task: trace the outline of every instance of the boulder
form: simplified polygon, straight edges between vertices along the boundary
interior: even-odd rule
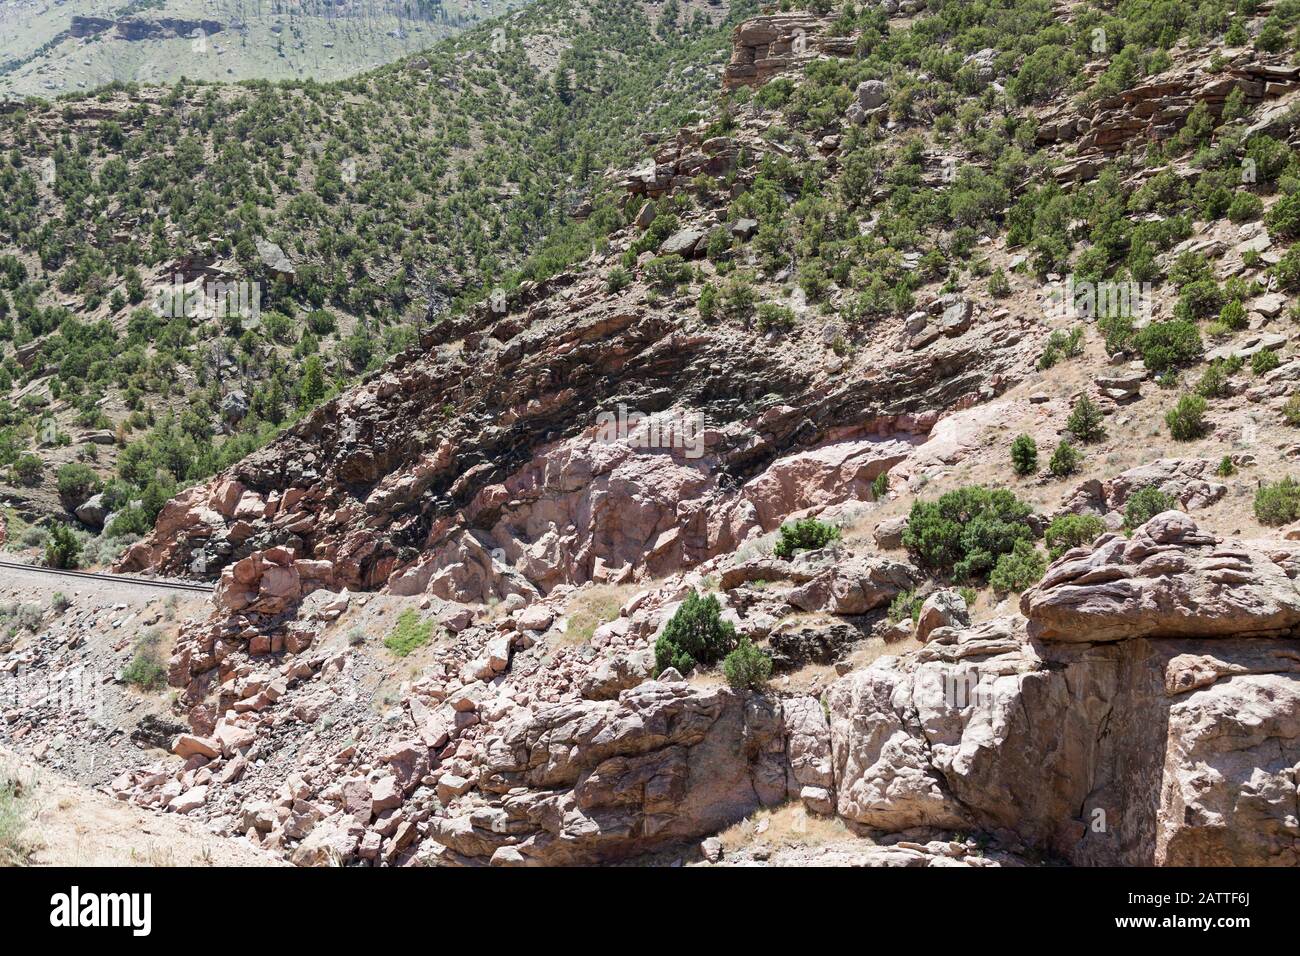
[[[697,247],[707,234],[705,230],[697,228],[686,228],[675,233],[663,242],[659,250],[660,256],[675,255],[689,258],[693,255]]]
[[[873,538],[877,546],[883,550],[894,550],[903,547],[903,537],[908,525],[908,520],[906,516],[882,520],[876,527],[873,533]]]
[[[917,572],[911,565],[880,557],[855,556],[842,560],[832,560],[827,567],[806,583],[792,590],[787,599],[791,605],[804,611],[820,611],[833,614],[848,615],[863,614],[890,603],[900,592],[911,589],[917,581]]]
[[[188,758],[196,755],[212,759],[221,756],[220,746],[217,742],[209,738],[200,737],[190,734],[180,734],[174,742],[171,749],[174,754],[183,758]]]
[[[77,507],[74,512],[79,521],[93,528],[99,529],[104,527],[108,513],[103,494],[95,494]]]
[[[566,702],[518,712],[501,726],[479,769],[478,787],[485,800],[472,806],[450,805],[448,815],[429,820],[429,838],[449,856],[489,861],[503,845],[513,847],[522,862],[547,865],[617,860],[715,833],[760,807],[784,801],[787,791],[781,720],[769,701],[745,698],[724,688],[648,681],[622,693],[617,700]]]
[[[1053,564],[1038,585],[1021,595],[1021,609],[1030,619],[1030,634],[1042,640],[1092,643],[1153,636],[1222,637],[1284,632],[1300,623],[1300,592],[1286,570],[1265,550],[1242,540],[1226,543],[1201,531],[1189,515],[1171,510],[1157,515],[1134,532],[1130,539],[1111,533],[1099,539],[1091,550],[1075,549]]]
[[[248,413],[250,407],[247,395],[241,390],[232,390],[222,398],[220,409],[223,419],[232,423],[241,421]]]
[[[928,641],[930,633],[938,628],[949,627],[970,627],[970,617],[966,601],[957,590],[945,589],[936,592],[928,597],[923,603],[920,611],[915,634],[916,639],[923,642]]]
[[[315,825],[310,833],[290,855],[291,862],[297,866],[333,866],[345,864],[355,857],[365,830],[363,826],[346,814],[340,813]]]
[[[1137,637],[1097,645],[1026,641],[1023,619],[1008,618],[967,630],[946,629],[919,652],[899,658],[887,657],[834,683],[827,693],[837,813],[863,826],[893,831],[924,827],[996,831],[1079,865],[1297,865],[1292,771],[1300,754],[1300,674],[1292,637],[1225,638]]]

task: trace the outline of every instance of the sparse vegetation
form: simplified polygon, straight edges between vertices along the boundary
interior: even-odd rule
[[[1124,525],[1127,530],[1133,530],[1145,523],[1157,514],[1177,508],[1177,499],[1152,484],[1138,489],[1131,494],[1126,502],[1124,511],[1125,521]]]
[[[656,672],[660,673],[671,666],[684,675],[692,671],[697,665],[708,666],[715,664],[730,652],[737,644],[735,628],[731,623],[722,619],[720,603],[715,595],[700,596],[693,588],[665,627],[655,644]]]
[[[957,580],[981,578],[992,572],[1000,557],[1012,553],[1018,541],[1032,541],[1034,534],[1028,522],[1032,509],[1006,489],[990,489],[980,486],[967,486],[943,495],[934,502],[917,501],[912,507],[903,541],[919,565],[936,572],[950,574]]]
[[[35,847],[27,831],[29,823],[26,792],[20,781],[6,773],[0,777],[0,867],[23,866],[28,862]]]
[[[146,692],[153,692],[162,688],[166,682],[166,670],[162,662],[161,655],[162,634],[155,626],[142,631],[135,644],[132,659],[122,671],[122,678],[124,682]]]
[[[890,621],[896,623],[909,619],[914,622],[918,619],[920,610],[924,602],[924,598],[917,594],[915,590],[908,590],[895,596],[890,605],[887,614]]]
[[[409,607],[401,612],[392,632],[384,641],[384,645],[397,657],[406,657],[431,639],[434,627],[434,622],[423,620],[417,611]]]
[[[779,529],[778,538],[773,547],[773,555],[788,560],[801,551],[817,550],[841,538],[841,532],[837,527],[814,518],[805,518],[792,523],[783,524]]]
[[[565,634],[566,640],[575,643],[585,643],[589,641],[598,627],[617,618],[623,605],[631,595],[633,589],[614,585],[593,585],[580,590],[571,600],[567,608]]]
[[[723,671],[728,683],[733,689],[760,691],[765,689],[772,672],[772,661],[770,655],[756,646],[747,638],[741,638],[738,644],[723,660]]]
[[[1045,538],[1051,560],[1055,560],[1071,549],[1089,544],[1106,531],[1106,526],[1101,519],[1093,515],[1067,514],[1055,518],[1046,529]]]

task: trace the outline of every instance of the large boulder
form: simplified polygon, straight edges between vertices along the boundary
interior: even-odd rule
[[[99,529],[104,527],[108,512],[103,494],[95,494],[77,507],[74,512],[79,521],[93,528]]]
[[[934,630],[945,627],[964,627],[970,625],[970,617],[966,602],[959,592],[951,589],[945,589],[936,592],[925,599],[920,610],[915,635],[917,640],[925,642]]]
[[[501,862],[540,864],[586,863],[624,858],[716,832],[763,806],[784,801],[787,791],[784,733],[779,708],[773,701],[743,697],[721,687],[700,688],[649,680],[610,700],[568,702],[517,712],[490,739],[476,778],[481,797],[448,806],[448,814],[431,820],[430,835],[445,862],[485,861],[501,853]]]
[[[1287,631],[1300,623],[1300,593],[1284,568],[1262,547],[1239,541],[1225,543],[1199,530],[1193,519],[1181,512],[1171,511],[1155,516],[1127,539],[1114,533],[1098,539],[1092,548],[1074,549],[1053,565],[1039,584],[1021,597],[1021,609],[1030,619],[1030,635],[1050,641],[1100,642],[1152,636],[1216,637]]]
[[[820,611],[833,614],[848,615],[864,614],[888,604],[900,593],[913,587],[917,579],[916,569],[908,564],[881,557],[855,556],[844,558],[831,556],[826,559],[828,565],[810,580],[791,591],[787,599],[793,606],[805,611]]]

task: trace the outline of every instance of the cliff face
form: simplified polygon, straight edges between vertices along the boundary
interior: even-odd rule
[[[478,602],[518,593],[534,598],[560,583],[619,582],[661,575],[733,550],[753,535],[772,532],[789,513],[871,496],[870,483],[924,440],[939,414],[991,396],[1025,372],[1022,324],[1008,316],[939,340],[924,354],[898,353],[887,335],[852,374],[803,356],[804,344],[685,322],[671,304],[647,305],[642,288],[612,295],[597,279],[568,275],[526,290],[499,315],[487,304],[465,319],[443,322],[372,381],[320,409],[280,440],[213,482],[195,487],[166,506],[153,535],[126,553],[120,570],[215,574],[232,561],[274,546],[331,566],[332,585]]]

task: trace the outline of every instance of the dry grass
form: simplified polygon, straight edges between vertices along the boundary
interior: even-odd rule
[[[36,847],[28,832],[29,818],[27,785],[7,771],[0,771],[0,866],[21,866],[27,864]]]
[[[598,627],[617,618],[622,607],[640,588],[632,585],[594,585],[578,592],[570,601],[565,611],[566,625],[564,632],[563,643],[575,645],[584,644],[590,640]]]
[[[909,637],[904,640],[892,642],[886,642],[877,638],[871,638],[860,643],[848,659],[855,671],[867,666],[879,658],[886,656],[900,656],[919,649],[925,645],[914,637]]]
[[[274,855],[254,848],[242,839],[225,838],[209,832],[201,822],[172,814],[164,815],[117,800],[68,779],[0,746],[0,865],[79,867],[148,866],[152,867],[285,865]]]
[[[776,848],[787,847],[813,847],[853,838],[852,834],[841,819],[811,815],[799,802],[791,802],[770,810],[760,810],[719,834],[725,852],[734,852],[761,842]]]

